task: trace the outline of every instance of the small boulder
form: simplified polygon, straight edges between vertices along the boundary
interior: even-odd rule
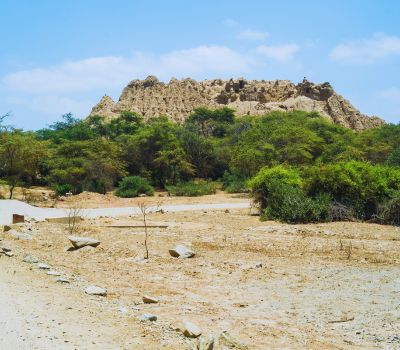
[[[122,306],[123,307],[119,307],[118,310],[121,314],[127,314],[128,313],[128,309],[127,308]]]
[[[145,321],[151,321],[153,322],[157,320],[157,316],[152,314],[146,313],[144,314],[143,315],[139,317],[139,320],[144,322]]]
[[[100,241],[92,238],[87,237],[69,236],[68,237],[68,238],[71,242],[74,248],[77,249],[87,246],[96,247],[100,244]]]
[[[142,299],[145,304],[149,304],[158,303],[159,301],[158,299],[151,296],[145,295],[144,295]]]
[[[21,232],[19,232],[15,230],[11,230],[7,232],[13,239],[18,240],[31,240],[32,238],[33,237],[29,234]]]
[[[50,266],[44,263],[39,263],[38,266],[39,269],[44,270],[50,270]]]
[[[61,276],[62,274],[61,272],[53,270],[51,270],[47,272],[47,275],[56,276]]]
[[[8,232],[12,230],[19,231],[21,228],[21,226],[17,224],[12,224],[8,225],[4,225],[3,230],[4,232]]]
[[[23,262],[34,264],[39,262],[39,260],[36,256],[28,254],[23,257]]]
[[[195,254],[194,252],[187,247],[183,245],[176,245],[174,249],[170,249],[169,252],[170,255],[174,257],[181,258],[192,258]]]
[[[90,286],[86,287],[85,290],[84,290],[86,294],[91,295],[106,296],[107,292],[107,290],[103,288],[96,286]]]
[[[226,345],[233,348],[242,349],[246,349],[248,348],[247,345],[237,340],[233,339],[231,335],[228,332],[224,331],[223,331],[220,335],[218,339],[218,344],[222,345]]]
[[[199,338],[199,342],[197,346],[197,350],[213,350],[214,348],[215,339],[213,336],[205,337],[202,336]]]
[[[58,277],[60,278],[57,278],[56,282],[61,283],[66,283],[66,284],[70,283],[69,279],[62,277]]]
[[[191,338],[195,338],[199,337],[202,333],[202,330],[196,325],[190,322],[186,321],[184,321],[183,324],[182,332],[184,335],[185,336]]]

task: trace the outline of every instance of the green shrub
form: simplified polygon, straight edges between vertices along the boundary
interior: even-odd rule
[[[389,156],[387,161],[390,166],[399,167],[400,167],[400,147],[397,148],[391,152]]]
[[[123,178],[119,185],[118,189],[114,193],[119,197],[125,198],[129,198],[136,197],[141,194],[145,194],[151,197],[154,193],[154,189],[148,182],[147,180],[139,176],[129,176],[124,178]]]
[[[330,215],[329,217],[331,201],[328,195],[322,194],[319,195],[314,198],[308,197],[305,194],[300,188],[292,185],[285,184],[276,180],[269,185],[269,194],[267,207],[265,209],[262,214],[261,219],[266,220],[275,220],[290,223],[301,223],[320,222],[331,221]]]
[[[191,196],[189,197],[207,195],[216,193],[216,187],[214,183],[209,181],[198,181],[196,182],[192,181],[187,182],[181,182],[176,185],[172,185],[166,186],[167,191],[171,194],[178,196]]]
[[[55,184],[53,187],[53,189],[55,192],[57,196],[63,196],[72,191],[72,186],[68,184]]]
[[[400,189],[400,169],[379,165],[374,165],[364,162],[351,161],[312,167],[304,172],[306,190],[310,196],[314,196],[320,193],[327,193],[336,201],[354,209],[354,213],[357,218],[364,219],[370,219],[373,215],[377,213],[378,206],[390,198],[392,193]]]
[[[225,171],[225,172],[221,180],[222,180],[222,189],[227,192],[230,193],[244,193],[249,191],[246,183],[248,183],[246,179],[235,174],[227,171]]]
[[[254,202],[258,204],[262,212],[266,208],[269,201],[269,197],[273,186],[274,190],[277,183],[284,185],[289,185],[296,188],[302,188],[302,180],[298,171],[294,168],[286,167],[280,165],[270,168],[263,168],[258,172],[256,176],[249,180],[247,185],[249,187],[254,199]]]

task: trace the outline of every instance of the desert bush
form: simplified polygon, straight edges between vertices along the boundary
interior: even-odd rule
[[[72,191],[72,186],[69,184],[54,184],[52,187],[55,192],[57,196],[63,196]]]
[[[230,193],[244,193],[249,191],[247,185],[247,181],[245,178],[230,172],[226,171],[223,176],[221,180],[222,180],[222,189],[227,192]]]
[[[400,224],[400,193],[396,193],[394,196],[379,206],[378,211],[376,217],[378,222],[383,224],[387,224],[399,226]]]
[[[378,206],[385,201],[390,198],[392,193],[400,189],[400,169],[379,165],[374,165],[365,162],[351,161],[311,167],[304,172],[305,182],[305,188],[310,196],[314,196],[320,193],[328,193],[334,200],[354,209],[354,213],[358,219],[370,219],[377,211]]]
[[[166,186],[168,193],[177,196],[191,196],[189,197],[198,196],[212,194],[216,193],[216,186],[214,182],[208,181],[190,181],[188,182],[181,182],[176,185],[172,185]]]
[[[265,167],[261,169],[253,178],[249,180],[247,184],[253,196],[254,202],[259,205],[261,211],[263,211],[267,206],[270,200],[270,196],[271,192],[276,190],[276,186],[281,185],[289,185],[295,188],[302,188],[302,180],[298,171],[294,168],[286,167],[280,165],[270,168]]]
[[[267,220],[275,220],[290,223],[300,223],[321,222],[330,221],[331,219],[329,215],[331,201],[329,196],[325,194],[320,194],[314,198],[308,197],[306,195],[301,188],[275,180],[269,184],[269,191],[267,205],[262,214],[260,219]]]
[[[147,180],[141,177],[137,176],[130,176],[123,178],[119,185],[119,186],[115,193],[118,197],[127,198],[137,197],[141,194],[145,194],[151,197],[154,193],[154,189],[148,182]]]
[[[329,209],[329,216],[332,221],[354,221],[355,219],[354,209],[341,203],[336,201],[332,201],[332,202]]]

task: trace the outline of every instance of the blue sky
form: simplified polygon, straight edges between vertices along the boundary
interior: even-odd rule
[[[250,79],[289,79],[298,83],[305,75],[310,81],[320,82],[329,81],[338,93],[349,99],[363,113],[380,116],[390,122],[399,123],[400,116],[400,1],[335,0],[330,2],[309,0],[297,1],[231,1],[218,0],[187,1],[59,0],[0,0],[0,114],[11,112],[8,123],[26,129],[38,129],[58,120],[62,114],[71,112],[78,117],[85,117],[93,106],[105,93],[117,100],[123,87],[131,80],[152,74],[167,82],[172,77],[191,77],[196,79],[242,77]]]

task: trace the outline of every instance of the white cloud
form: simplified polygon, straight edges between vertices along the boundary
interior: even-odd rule
[[[333,49],[330,54],[330,58],[333,60],[347,63],[366,64],[371,64],[392,55],[400,55],[400,37],[393,36],[389,36],[383,33],[379,33],[372,36],[372,38],[349,42],[340,44]]]
[[[137,53],[130,57],[103,56],[67,62],[51,67],[19,71],[5,76],[2,80],[2,90],[23,92],[34,94],[53,94],[99,90],[107,90],[117,87],[121,87],[134,77],[144,77],[151,74],[165,80],[173,76],[180,78],[189,76],[195,78],[202,78],[209,75],[217,76],[226,75],[241,75],[251,70],[252,57],[224,46],[200,46],[195,48],[175,51],[159,55]]]
[[[163,81],[167,81],[173,76],[177,78],[191,77],[195,79],[214,78],[228,78],[236,76],[244,76],[254,71],[265,63],[266,58],[282,63],[290,60],[298,50],[298,45],[291,44],[278,46],[260,46],[256,49],[243,52],[224,46],[205,46],[173,51],[157,55],[149,53],[135,53],[128,57],[116,56],[93,57],[80,60],[68,61],[53,66],[17,71],[0,78],[0,103],[4,103],[11,110],[22,110],[26,113],[35,112],[43,116],[56,116],[70,112],[77,116],[85,116],[89,114],[91,108],[105,92],[116,98],[123,87],[132,79],[142,79],[149,75],[154,75]]]
[[[40,95],[32,97],[32,99],[28,100],[28,105],[32,110],[48,114],[59,115],[65,113],[73,112],[74,115],[82,116],[88,113],[93,106],[93,102],[88,100],[80,100],[67,97],[58,96],[50,95]]]
[[[223,22],[223,23],[225,26],[234,27],[238,25],[239,24],[236,20],[229,18],[227,20],[226,18]]]
[[[300,46],[295,44],[285,44],[283,45],[261,45],[256,48],[256,52],[264,57],[272,59],[282,63],[290,61],[294,58],[295,54],[300,50]]]
[[[248,29],[240,32],[237,37],[240,39],[250,40],[257,41],[262,41],[266,39],[269,35],[267,32],[257,31],[249,29]]]

